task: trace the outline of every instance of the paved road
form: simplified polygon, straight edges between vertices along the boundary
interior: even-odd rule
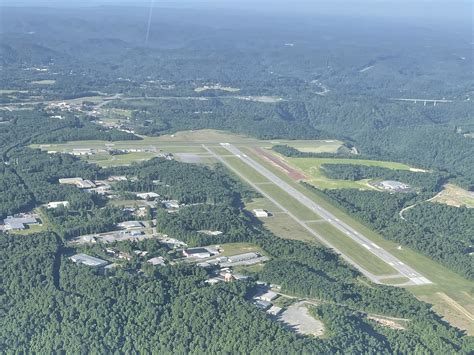
[[[297,200],[302,204],[320,216],[344,234],[376,256],[388,264],[398,272],[400,276],[406,277],[411,281],[407,284],[417,285],[430,284],[431,282],[419,273],[379,246],[347,224],[342,221],[287,183],[260,164],[243,153],[236,147],[228,143],[221,143],[222,146],[239,158],[244,162]],[[305,223],[289,213],[297,222],[315,235],[326,244],[332,247],[340,253],[366,275],[375,282],[384,277],[376,276],[365,270],[358,265],[348,257],[332,246],[328,240],[316,233],[310,228]],[[269,197],[267,193],[263,193],[265,196]],[[278,207],[282,206],[277,202]],[[284,211],[289,212],[284,207]],[[256,187],[261,193],[262,191]]]

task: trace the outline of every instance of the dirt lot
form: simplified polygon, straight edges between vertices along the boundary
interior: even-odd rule
[[[322,322],[316,319],[310,315],[308,307],[310,304],[304,301],[301,301],[290,306],[277,318],[289,328],[301,334],[307,335],[320,336],[324,333],[324,326]]]
[[[309,179],[305,176],[305,175],[296,170],[288,165],[280,159],[271,153],[264,150],[260,148],[254,148],[255,151],[258,155],[263,157],[281,169],[291,178],[295,180]]]

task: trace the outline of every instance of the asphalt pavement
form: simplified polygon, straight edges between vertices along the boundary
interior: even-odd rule
[[[259,163],[246,155],[233,145],[225,142],[220,145],[239,158],[244,162],[294,198],[309,209],[317,214],[344,234],[377,257],[385,262],[398,272],[398,275],[390,275],[389,278],[398,277],[405,277],[410,280],[406,285],[415,285],[432,284],[429,280],[412,268],[404,263],[387,251],[373,242],[349,225],[342,221],[308,197],[274,174]],[[312,229],[305,223],[292,214],[283,206],[272,198],[238,172],[235,171],[261,193],[267,197],[280,208],[287,213],[301,225],[324,243],[337,251],[347,260],[373,281],[378,283],[380,279],[388,277],[375,276],[356,263],[348,256],[341,253],[338,249],[331,245],[329,240]],[[226,165],[232,168],[229,164],[205,146],[207,150]]]

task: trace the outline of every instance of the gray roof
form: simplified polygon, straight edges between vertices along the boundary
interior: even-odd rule
[[[25,224],[33,224],[37,223],[37,222],[36,218],[31,216],[17,217],[8,216],[4,221],[4,225],[11,229],[25,229]]]
[[[71,256],[70,258],[73,262],[83,264],[89,266],[99,267],[107,265],[108,263],[107,261],[91,256],[81,253]]]

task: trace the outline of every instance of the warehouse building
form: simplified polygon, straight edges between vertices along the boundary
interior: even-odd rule
[[[69,259],[75,263],[82,264],[87,266],[96,267],[102,267],[107,265],[108,263],[107,261],[91,256],[81,253],[77,254],[70,257],[71,258]]]
[[[31,225],[38,224],[38,222],[36,218],[36,215],[19,215],[14,217],[12,216],[8,216],[3,222],[4,226],[4,230],[22,230],[26,229],[26,226]]]

